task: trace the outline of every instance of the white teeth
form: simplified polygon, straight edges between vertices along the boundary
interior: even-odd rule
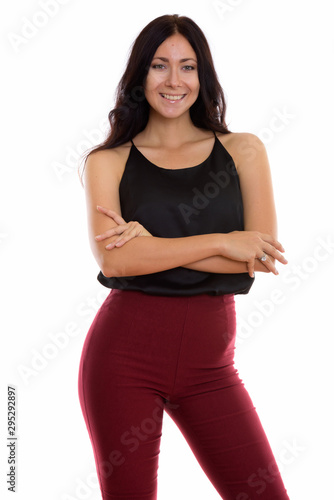
[[[172,100],[173,101],[182,99],[184,96],[185,95],[174,96],[166,94],[162,94],[163,97],[169,100]]]

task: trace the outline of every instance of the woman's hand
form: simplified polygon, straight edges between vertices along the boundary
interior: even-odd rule
[[[258,232],[259,231],[234,231],[229,233],[223,233],[221,252],[223,256],[234,260],[246,262],[249,275],[254,278],[255,259],[260,259],[261,263],[267,267],[269,271],[278,274],[278,272],[271,258],[275,260],[276,259],[283,264],[287,264],[287,261],[284,256],[280,253],[285,251],[282,245],[274,238],[270,235]],[[261,259],[266,253],[266,260]]]
[[[114,211],[100,206],[97,206],[98,211],[106,215],[114,220],[118,225],[118,226],[106,231],[99,235],[95,236],[96,241],[101,241],[109,237],[116,235],[121,235],[112,242],[105,247],[108,250],[114,248],[115,246],[118,248],[122,246],[126,242],[135,237],[140,236],[153,236],[143,226],[136,221],[131,221],[127,223],[121,216]]]

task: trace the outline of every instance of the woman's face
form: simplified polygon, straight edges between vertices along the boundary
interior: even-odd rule
[[[145,91],[145,97],[152,108],[158,113],[165,117],[176,118],[189,110],[198,97],[200,85],[198,75],[196,54],[187,39],[180,34],[176,33],[168,38],[159,46],[152,59],[144,87]]]

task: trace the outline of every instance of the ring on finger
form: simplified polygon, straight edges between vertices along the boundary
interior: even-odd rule
[[[266,253],[262,253],[264,254],[258,259],[263,262],[266,261],[267,257]]]

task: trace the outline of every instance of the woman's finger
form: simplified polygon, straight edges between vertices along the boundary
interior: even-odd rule
[[[126,224],[126,222],[121,216],[121,215],[114,211],[101,206],[97,205],[97,208],[99,212],[103,213],[109,217],[113,219],[114,219],[117,224]]]
[[[261,260],[261,263],[271,272],[276,275],[278,275],[279,274],[277,269],[276,268],[269,255],[266,255],[266,259],[265,261]]]
[[[280,242],[271,236],[271,235],[260,233],[260,237],[265,241],[270,244],[278,250],[282,251],[280,252],[285,252],[285,250]]]
[[[128,224],[120,224],[118,226],[106,231],[103,233],[95,236],[95,239],[99,241],[101,241],[107,238],[118,234],[122,234],[126,229],[128,226]]]
[[[255,264],[254,260],[247,262],[247,264],[248,274],[253,278],[254,276],[254,272]]]
[[[288,261],[278,252],[279,251],[269,244],[257,255],[257,257],[266,268],[271,272],[276,275],[280,274],[276,268],[272,259],[277,260],[286,265]],[[265,254],[266,258],[265,260],[260,259],[262,258]]]
[[[123,246],[126,242],[135,237],[143,235],[148,236],[153,236],[137,221],[131,221],[127,223],[119,223],[118,226],[106,231],[102,234],[95,236],[96,241],[101,241],[111,236],[121,235],[105,247],[108,250],[117,247]],[[116,220],[116,212],[100,207],[107,212]],[[123,220],[119,215],[118,218]]]
[[[136,222],[132,223],[134,224],[128,223],[132,224],[124,231],[120,237],[115,240],[115,246],[118,247],[122,246],[124,243],[135,237],[139,236],[142,231],[142,226],[140,225]]]
[[[110,249],[115,247],[120,248],[118,247],[122,246],[128,241],[139,235],[142,227],[141,225],[134,221],[131,221],[127,226],[126,230],[123,231],[122,234],[111,243],[106,246],[105,248],[109,250]]]
[[[263,252],[271,256],[283,264],[287,264],[288,262],[286,258],[274,247],[270,244],[269,243],[264,247]],[[257,257],[260,258],[261,256]]]
[[[115,247],[119,248],[120,247],[124,245],[127,241],[129,241],[135,237],[137,235],[128,236],[124,237],[122,234],[121,238],[118,238],[113,242],[107,245],[105,248],[109,250]]]

